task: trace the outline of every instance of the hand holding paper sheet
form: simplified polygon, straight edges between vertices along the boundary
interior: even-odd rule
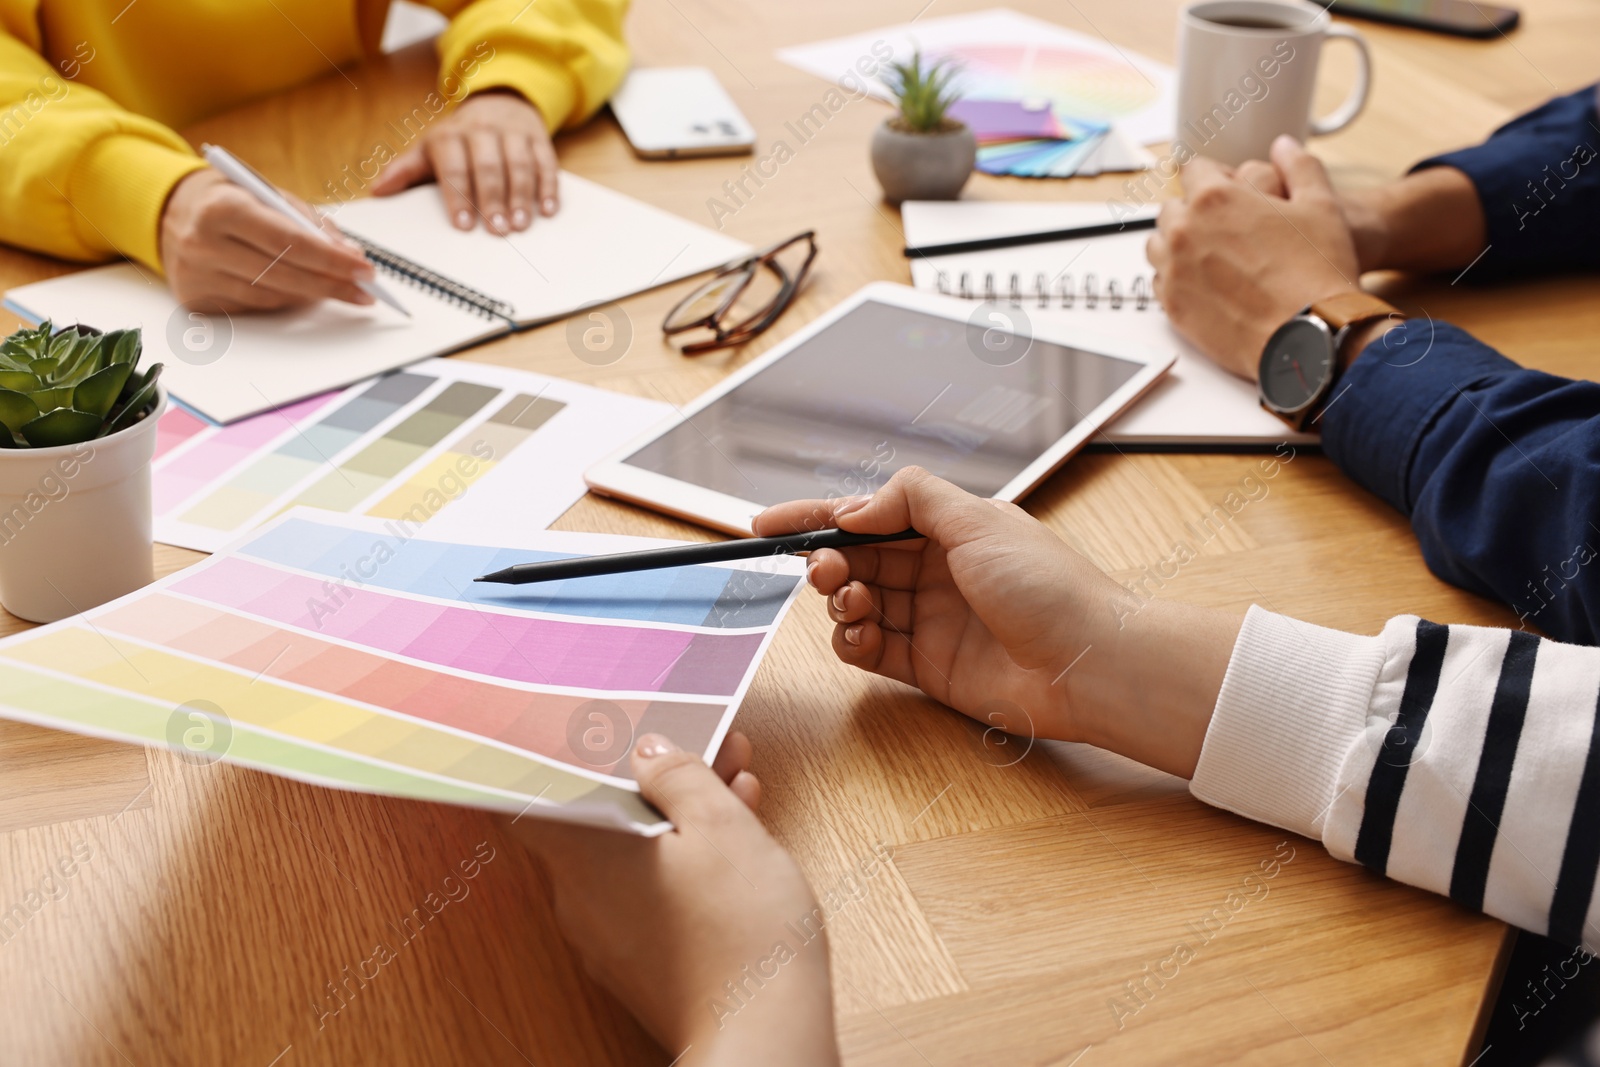
[[[632,738],[653,731],[712,759],[801,580],[804,562],[790,557],[550,583],[529,594],[472,584],[472,576],[515,562],[659,546],[645,539],[550,533],[522,537],[514,548],[403,537],[382,522],[299,509],[212,558],[102,608],[0,641],[0,716],[73,732],[177,749],[195,759],[224,759],[293,778],[342,788],[597,824],[653,836],[670,824],[640,799],[627,764]]]

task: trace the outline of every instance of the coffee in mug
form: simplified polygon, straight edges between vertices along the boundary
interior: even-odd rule
[[[1249,159],[1265,159],[1273,139],[1285,133],[1299,140],[1334,132],[1349,124],[1365,106],[1371,81],[1371,57],[1365,40],[1354,30],[1334,24],[1324,8],[1294,0],[1209,0],[1189,5],[1181,14],[1179,38],[1178,122],[1174,155],[1202,155],[1233,166]],[[1322,44],[1327,37],[1341,37],[1357,45],[1360,75],[1350,97],[1327,117],[1313,118],[1311,111]]]

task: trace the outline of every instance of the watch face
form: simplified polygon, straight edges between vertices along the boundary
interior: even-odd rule
[[[1317,398],[1333,376],[1334,346],[1330,331],[1319,319],[1296,318],[1281,326],[1272,336],[1265,347],[1259,369],[1261,397],[1273,408],[1286,413],[1299,412]]]

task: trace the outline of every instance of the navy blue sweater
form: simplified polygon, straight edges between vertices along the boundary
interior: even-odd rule
[[[1600,383],[1569,380],[1520,367],[1456,326],[1416,318],[1369,345],[1352,365],[1322,420],[1325,451],[1349,476],[1408,515],[1429,567],[1446,581],[1512,605],[1524,622],[1564,641],[1600,644]],[[1546,104],[1504,126],[1482,145],[1426,160],[1419,167],[1446,165],[1463,170],[1477,187],[1487,222],[1487,252],[1465,273],[1468,281],[1600,268],[1600,125],[1594,87]]]

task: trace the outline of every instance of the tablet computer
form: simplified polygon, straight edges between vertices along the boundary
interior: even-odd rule
[[[1170,368],[1176,353],[1086,335],[1075,326],[1052,324],[1048,313],[1006,303],[984,305],[888,283],[867,286],[680,411],[679,416],[635,439],[586,473],[594,490],[746,536],[753,516],[772,504],[799,498],[824,498],[872,493],[901,468],[916,464],[981,496],[1014,501],[1028,493]]]

